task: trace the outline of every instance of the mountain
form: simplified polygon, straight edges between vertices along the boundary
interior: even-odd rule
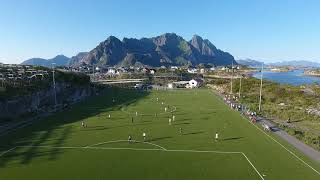
[[[76,55],[77,56],[72,56],[69,60],[66,65],[69,66],[75,65],[79,64],[82,59],[89,53],[87,52],[81,52]]]
[[[263,62],[251,59],[239,59],[241,60],[236,60],[238,64],[239,64],[251,67],[261,67],[262,64],[265,64]]]
[[[108,37],[105,41],[101,42],[97,47],[92,50],[82,58],[77,59],[73,62],[70,62],[70,65],[88,64],[90,65],[94,64],[99,65],[121,65],[123,66],[138,65],[142,64],[151,66],[174,65],[185,65],[189,64],[196,65],[202,63],[208,63],[216,65],[227,65],[232,63],[237,64],[232,55],[228,53],[218,49],[208,40],[196,35],[189,41],[184,40],[181,36],[179,36],[174,33],[167,33],[156,37],[136,39],[132,38],[124,38],[122,41],[113,36]]]
[[[309,61],[301,60],[297,60],[295,61],[284,61],[272,63],[267,64],[273,66],[286,66],[301,67],[316,68],[320,67],[320,63]]]
[[[33,58],[26,60],[21,63],[23,65],[35,65],[40,66],[51,67],[53,62],[54,64],[55,62],[55,66],[67,66],[68,63],[70,59],[67,57],[63,55],[58,55],[51,59],[35,58]]]

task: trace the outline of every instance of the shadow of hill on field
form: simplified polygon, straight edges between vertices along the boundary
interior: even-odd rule
[[[72,133],[72,125],[67,125],[76,122],[81,123],[82,120],[91,117],[96,116],[102,112],[109,110],[119,109],[122,106],[127,106],[148,95],[150,92],[118,88],[108,88],[102,95],[93,97],[87,100],[75,105],[71,108],[65,111],[57,113],[49,117],[44,118],[38,122],[32,125],[8,134],[8,135],[0,137],[0,152],[3,152],[13,147],[20,146],[29,146],[20,149],[17,151],[13,151],[0,157],[0,168],[5,166],[13,160],[18,161],[22,164],[27,164],[31,162],[34,157],[43,156],[48,156],[48,160],[52,160],[57,159],[59,154],[63,152],[63,149],[54,148],[52,149],[40,149],[36,146],[53,146],[55,147],[62,146],[66,140]],[[92,130],[97,129],[105,128],[103,127],[92,127]]]

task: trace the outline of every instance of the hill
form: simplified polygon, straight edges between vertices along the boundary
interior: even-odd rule
[[[263,62],[255,60],[249,59],[240,59],[242,60],[237,60],[237,63],[243,65],[251,67],[261,67],[262,64],[265,64]]]
[[[232,55],[228,53],[218,49],[208,40],[196,35],[189,41],[184,40],[181,36],[179,36],[174,33],[167,33],[156,37],[139,39],[129,38],[124,38],[122,41],[112,35],[87,54],[83,59],[70,65],[76,66],[82,64],[93,65],[91,64],[102,65],[118,65],[127,66],[141,64],[152,66],[173,65],[196,65],[202,63],[207,63],[219,66],[220,65],[227,65],[232,63],[237,64]]]
[[[27,65],[34,65],[47,67],[51,67],[53,62],[54,64],[55,62],[55,66],[66,66],[70,60],[71,59],[63,55],[58,55],[51,59],[36,58],[32,58],[24,61],[20,64]]]
[[[303,67],[307,67],[311,68],[320,67],[320,63],[309,61],[301,60],[298,60],[294,61],[283,61],[279,62],[271,63],[268,65],[275,66],[286,66]]]

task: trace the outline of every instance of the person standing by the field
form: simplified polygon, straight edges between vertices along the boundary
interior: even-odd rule
[[[128,137],[128,142],[131,143],[132,143],[132,138],[130,134]]]
[[[215,134],[215,140],[217,143],[219,136],[218,132],[217,131]]]
[[[146,141],[146,133],[144,131],[142,135],[143,136],[143,140]]]

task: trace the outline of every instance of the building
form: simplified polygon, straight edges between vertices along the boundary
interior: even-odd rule
[[[186,88],[189,83],[189,81],[179,81],[177,82],[173,82],[168,84],[168,88],[170,89],[175,88]]]
[[[199,71],[197,69],[193,68],[188,68],[187,72],[193,74],[195,74]]]
[[[189,88],[198,88],[202,86],[203,84],[203,80],[201,79],[193,79],[191,80],[190,80],[186,87]]]

